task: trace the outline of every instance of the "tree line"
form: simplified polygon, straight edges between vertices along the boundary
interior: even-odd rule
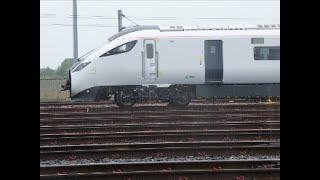
[[[74,59],[70,58],[66,58],[58,67],[57,69],[52,69],[49,67],[44,68],[40,68],[40,78],[65,78],[67,77],[69,68],[71,67],[73,62],[71,61]]]

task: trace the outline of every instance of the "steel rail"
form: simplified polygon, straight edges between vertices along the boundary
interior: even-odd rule
[[[68,180],[72,179],[81,180],[138,180],[142,179],[145,180],[160,180],[169,179],[186,180],[193,179],[210,180],[214,179],[225,180],[236,179],[234,180],[251,179],[257,179],[280,180],[280,168],[270,168],[268,169],[230,169],[214,171],[211,169],[205,169],[183,170],[175,170],[167,171],[163,170],[157,171],[147,171],[125,172],[111,172],[113,173],[101,172],[84,173],[62,174],[40,175],[40,179],[44,180],[47,179],[64,179]]]
[[[124,117],[118,118],[100,118],[102,117],[96,118],[50,118],[40,119],[40,125],[43,124],[62,124],[71,123],[69,124],[76,123],[91,123],[89,124],[98,123],[96,124],[103,123],[107,124],[126,123],[154,123],[158,122],[165,123],[171,123],[176,122],[174,123],[183,122],[249,122],[247,123],[254,122],[280,122],[280,117],[276,116],[262,116],[258,117],[208,117],[202,118],[204,117],[180,118],[167,118],[161,117],[139,118],[131,118],[127,117],[123,118]]]
[[[66,122],[40,122],[40,127],[53,127],[51,126],[58,127],[92,127],[108,125],[110,127],[115,127],[113,126],[120,127],[146,127],[173,126],[177,126],[177,122],[178,123],[185,125],[196,125],[194,126],[203,125],[213,126],[226,125],[240,125],[255,126],[264,125],[268,126],[275,125],[279,125],[280,127],[280,121],[234,121],[230,122],[226,121],[196,121],[198,122],[190,121],[184,121],[162,122],[148,122],[140,123],[142,122],[125,123],[113,122],[113,123],[102,121],[95,122],[89,121],[71,121]]]
[[[40,116],[91,116],[99,116],[118,115],[116,116],[123,115],[151,115],[149,114],[156,115],[168,115],[166,114],[175,115],[180,115],[179,113],[183,114],[183,115],[199,115],[203,114],[210,115],[214,115],[224,113],[222,114],[231,113],[239,113],[243,114],[248,113],[252,113],[256,114],[261,113],[280,113],[280,109],[261,109],[257,110],[253,109],[248,109],[242,110],[238,109],[236,110],[222,110],[202,111],[197,111],[198,114],[197,114],[193,111],[113,111],[93,112],[69,112],[65,113],[53,112],[48,112],[44,113],[40,112]]]
[[[211,174],[223,173],[248,172],[271,172],[276,171],[277,173],[280,169],[280,159],[244,159],[242,160],[213,160],[181,161],[177,161],[153,162],[133,162],[101,163],[80,164],[58,165],[40,165],[40,177],[57,177],[88,176],[100,174],[106,176],[129,175],[138,174],[174,174],[181,173],[202,172],[211,172]]]
[[[278,122],[277,124],[263,125],[246,125],[232,124],[210,125],[206,124],[192,125],[187,125],[181,124],[174,126],[163,126],[159,125],[147,126],[114,126],[110,127],[109,125],[91,126],[62,126],[58,127],[52,126],[40,127],[40,134],[57,133],[78,133],[91,132],[95,133],[100,132],[114,132],[112,133],[120,132],[135,131],[133,132],[142,131],[160,131],[181,130],[179,131],[188,130],[201,130],[205,132],[209,130],[223,130],[228,129],[226,130],[249,129],[278,129],[280,128]]]
[[[251,155],[278,155],[280,152],[280,143],[276,142],[271,144],[267,144],[259,143],[249,145],[247,144],[238,144],[234,145],[230,144],[219,144],[221,145],[214,144],[207,146],[194,143],[185,144],[185,146],[182,145],[179,147],[173,145],[177,143],[175,141],[172,145],[172,147],[157,145],[150,145],[148,148],[144,146],[136,147],[133,145],[113,147],[109,146],[106,148],[96,148],[91,149],[87,147],[83,148],[75,148],[69,147],[69,149],[63,150],[56,147],[50,151],[50,148],[44,149],[43,147],[40,153],[40,160],[56,159],[69,159],[70,157],[83,158],[95,158],[99,159],[108,158],[110,159],[129,158],[164,157],[178,157],[191,156],[200,157],[205,155],[210,156],[228,156],[240,154]]]
[[[234,106],[211,106],[213,107],[205,106],[201,106],[202,108],[195,106],[182,108],[176,107],[178,108],[169,107],[165,107],[159,106],[161,107],[155,107],[151,106],[143,108],[139,107],[125,108],[107,107],[103,106],[92,106],[89,105],[85,106],[75,106],[67,107],[69,106],[51,107],[40,107],[40,111],[43,112],[57,111],[64,112],[73,112],[71,111],[80,112],[93,112],[98,111],[96,112],[103,111],[136,111],[147,110],[151,111],[154,110],[159,109],[162,111],[198,111],[203,110],[207,111],[212,110],[225,110],[230,109],[228,110],[237,109],[280,109],[280,106],[278,105],[250,106],[246,105],[246,106],[242,105]]]
[[[143,133],[134,135],[130,134],[122,134],[118,135],[110,134],[92,134],[94,135],[86,134],[74,134],[68,135],[62,134],[58,134],[40,135],[40,145],[67,144],[105,143],[113,143],[120,142],[124,143],[126,142],[131,143],[146,142],[153,142],[174,141],[178,142],[199,141],[208,141],[210,140],[215,141],[230,140],[228,141],[251,140],[280,140],[280,132],[253,132],[223,133],[211,133],[207,132],[193,133],[194,132],[186,133],[174,133],[162,132],[158,134],[147,134]]]

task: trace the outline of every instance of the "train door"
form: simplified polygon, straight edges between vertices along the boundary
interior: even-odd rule
[[[155,83],[156,80],[158,76],[158,53],[156,50],[156,41],[154,40],[144,40],[144,50],[142,53],[142,83],[145,84]]]
[[[223,68],[222,41],[220,40],[205,40],[204,47],[205,45],[205,81],[208,82],[222,82],[223,78]]]

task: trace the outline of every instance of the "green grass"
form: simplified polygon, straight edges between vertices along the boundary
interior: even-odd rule
[[[66,81],[62,79],[48,80],[41,80],[40,78],[40,101],[68,101],[70,100],[69,91],[61,91],[61,84],[62,86],[65,82]]]

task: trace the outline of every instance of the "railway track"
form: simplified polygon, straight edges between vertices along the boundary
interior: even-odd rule
[[[165,104],[161,104],[152,106],[140,105],[142,106],[134,106],[130,108],[120,108],[116,106],[102,105],[67,105],[45,106],[41,107],[40,110],[42,112],[51,112],[54,110],[62,112],[64,111],[67,112],[98,112],[113,111],[117,112],[125,110],[128,111],[152,111],[157,110],[164,111],[168,110],[177,111],[200,110],[198,111],[211,110],[216,110],[239,109],[280,109],[279,104],[273,103],[270,103],[266,104],[247,104],[243,105],[237,104],[223,104],[219,105],[215,104],[193,104],[189,105],[186,107],[176,107],[166,106]]]
[[[135,118],[121,117],[102,117],[94,118],[90,117],[76,118],[44,118],[40,119],[40,126],[48,125],[60,125],[67,124],[71,125],[82,124],[118,124],[120,123],[125,124],[144,123],[142,124],[153,123],[178,123],[197,122],[202,123],[206,122],[210,123],[235,122],[244,122],[248,123],[263,122],[279,122],[279,115],[266,115],[264,116],[229,116],[228,118],[224,117],[204,117],[198,116],[200,117],[189,116],[182,118],[169,118],[160,116],[144,117]]]
[[[128,179],[132,180],[139,179],[151,180],[164,179],[175,179],[179,180],[200,179],[206,180],[219,179],[234,179],[238,180],[247,179],[279,179],[280,171],[280,159],[250,160],[219,160],[185,161],[148,162],[105,163],[82,164],[72,165],[66,165],[44,166],[40,167],[40,175],[41,179],[107,179],[118,180]],[[268,174],[267,178],[264,174]]]
[[[211,140],[216,141],[220,141],[227,140],[231,141],[246,140],[280,140],[280,130],[253,130],[241,131],[237,130],[229,131],[215,131],[215,130],[203,132],[202,130],[198,131],[194,130],[188,130],[186,131],[156,131],[152,132],[148,131],[142,132],[135,132],[113,133],[84,133],[62,134],[40,134],[40,145],[48,145],[81,144],[113,143],[122,142],[120,143],[138,142],[160,142],[173,141],[177,142],[200,141],[207,141]]]
[[[180,180],[199,179],[279,179],[280,169],[280,110],[279,103],[214,104],[199,102],[193,102],[190,106],[183,108],[168,107],[161,104],[149,105],[141,104],[129,109],[118,108],[106,103],[52,103],[40,104],[40,179],[47,179],[176,179]]]
[[[115,112],[121,112],[125,111],[129,112],[146,111],[156,111],[160,112],[169,111],[175,111],[173,112],[184,111],[209,111],[214,110],[218,111],[223,110],[230,110],[234,109],[243,110],[248,109],[252,110],[269,109],[280,109],[279,104],[275,103],[269,103],[265,104],[244,104],[246,105],[237,104],[192,104],[185,107],[171,107],[164,104],[152,105],[154,106],[148,105],[134,106],[130,108],[120,108],[116,106],[105,105],[101,104],[93,105],[66,105],[44,106],[40,106],[40,112],[69,112],[106,112],[110,111]]]
[[[112,127],[108,125],[100,126],[89,126],[91,127],[85,126],[80,127],[78,126],[73,127],[71,126],[63,126],[57,127],[53,126],[49,127],[44,127],[40,128],[40,134],[47,133],[45,134],[60,133],[66,134],[73,133],[95,133],[112,132],[112,133],[133,131],[146,132],[160,131],[164,132],[177,130],[180,131],[197,130],[201,130],[205,132],[212,130],[246,130],[248,129],[247,125],[242,125],[224,124],[219,126],[219,125],[208,126],[208,124],[190,125],[186,125],[180,124],[176,126],[147,126],[143,127],[143,125],[139,126],[112,126]],[[252,129],[271,129],[274,127],[278,128],[280,124],[274,125],[275,124],[270,125],[266,124],[268,125],[254,125],[249,127]]]
[[[58,117],[64,118],[71,117],[75,118],[92,117],[96,118],[103,117],[116,117],[137,118],[149,117],[150,118],[160,116],[167,118],[177,118],[182,117],[180,118],[189,117],[217,117],[222,116],[228,114],[229,116],[232,115],[234,116],[239,115],[278,115],[280,114],[280,110],[275,110],[271,109],[273,110],[224,110],[200,111],[196,111],[198,112],[192,111],[141,111],[125,112],[127,111],[117,112],[110,111],[104,112],[97,112],[93,113],[87,112],[75,112],[61,113],[57,112],[53,113],[40,113],[40,117],[42,118],[51,117],[60,118]]]
[[[109,144],[91,144],[47,146],[40,146],[40,160],[48,160],[52,159],[67,160],[73,157],[84,159],[92,158],[99,159],[105,158],[114,159],[141,159],[149,157],[178,157],[191,156],[195,157],[212,156],[230,156],[236,154],[240,154],[251,155],[251,156],[264,154],[265,155],[277,155],[280,151],[280,146],[279,141],[211,141],[207,142],[203,141],[202,142],[196,141],[194,142],[178,142],[144,143],[131,143]]]

